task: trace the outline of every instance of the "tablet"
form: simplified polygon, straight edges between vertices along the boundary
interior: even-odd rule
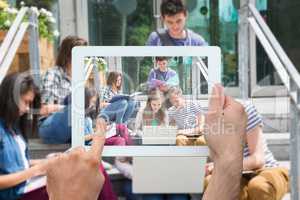
[[[72,53],[72,128],[72,147],[80,146],[84,146],[84,118],[85,114],[84,107],[84,90],[86,77],[85,70],[85,61],[87,58],[100,57],[105,59],[111,65],[108,70],[113,70],[122,72],[124,78],[123,91],[126,94],[131,94],[135,92],[142,92],[148,88],[147,75],[153,69],[157,69],[156,57],[168,57],[168,67],[178,73],[178,77],[180,84],[188,101],[198,100],[198,95],[200,88],[200,77],[205,79],[207,92],[211,91],[213,84],[217,83],[221,83],[221,52],[219,47],[192,47],[188,46],[180,47],[176,46],[172,47],[168,46],[158,47],[148,47],[100,46],[82,46],[73,48]],[[206,160],[209,154],[207,146],[188,146],[184,147],[167,144],[146,144],[141,143],[128,146],[105,146],[103,152],[103,157],[119,157],[126,156],[133,157],[134,170],[133,181],[133,189],[135,193],[176,193],[180,192],[185,193],[201,193],[202,191]],[[146,95],[138,95],[136,100],[140,102],[141,106],[145,106],[147,97]],[[181,178],[188,177],[184,179],[185,186],[180,191],[179,189],[183,182],[178,180],[177,173],[181,174]],[[156,178],[155,184],[145,183],[155,176]],[[149,167],[153,163],[160,163],[157,168]],[[197,164],[188,170],[186,164]],[[173,167],[167,167],[171,162]],[[177,167],[174,163],[178,163]],[[167,175],[168,179],[164,179]]]
[[[188,96],[189,100],[197,99],[197,85],[196,78],[203,75],[207,82],[207,89],[209,93],[214,83],[221,83],[221,52],[219,47],[205,46],[207,47],[193,47],[187,46],[181,47],[177,46],[167,47],[152,47],[146,46],[139,47],[109,46],[82,46],[73,48],[72,53],[72,66],[76,66],[72,71],[72,147],[84,145],[84,97],[85,75],[85,71],[84,67],[86,58],[97,57],[101,57],[107,59],[115,67],[108,70],[112,70],[114,69],[122,72],[125,61],[130,64],[127,73],[124,73],[124,79],[129,79],[132,74],[132,70],[133,65],[141,65],[143,62],[150,67],[155,67],[155,57],[168,57],[170,61],[170,68],[174,67],[176,62],[183,66],[184,63],[190,64],[189,74],[183,74],[181,79],[186,79],[184,86],[187,90],[196,88],[196,90],[192,90]],[[142,87],[139,85],[135,85],[136,81],[132,79],[127,81],[127,89],[126,94],[136,92]],[[123,152],[114,152],[120,156],[123,154],[128,154],[126,145]],[[204,63],[207,67],[200,66]],[[140,68],[140,73],[142,73],[143,68]],[[109,149],[113,151],[114,147],[113,146]],[[146,97],[144,97],[144,102],[141,104],[145,103]],[[178,67],[179,70],[183,70],[182,68]],[[135,151],[130,153],[134,155]]]

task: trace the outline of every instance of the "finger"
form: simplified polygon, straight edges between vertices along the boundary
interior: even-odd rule
[[[100,135],[105,135],[107,126],[106,121],[102,118],[98,118],[96,122],[96,133]]]
[[[210,113],[213,112],[221,112],[222,108],[223,110],[224,100],[224,90],[222,86],[218,84],[215,84],[213,87],[211,95],[209,100],[209,104],[208,109]]]
[[[225,101],[225,96],[224,87],[220,84],[216,84],[216,86],[218,89],[220,101],[219,104],[220,102],[220,106],[223,110],[224,107]]]
[[[232,97],[228,96],[225,96],[224,108],[222,109],[225,109],[232,104],[233,100],[234,101]]]
[[[70,151],[66,153],[70,155],[72,155],[70,156],[77,157],[78,158],[84,154],[85,150],[85,148],[83,147],[76,147],[74,148]]]
[[[244,106],[233,98],[229,96],[225,96],[225,100],[224,109],[228,107],[233,107],[231,106],[236,107],[242,107]]]
[[[47,159],[59,156],[59,155],[63,153],[59,152],[57,153],[51,153],[46,156]]]
[[[92,156],[93,157],[96,159],[97,159],[101,160],[102,154],[103,149],[105,141],[105,137],[102,135],[96,134],[93,136],[93,140],[90,152],[89,152]]]

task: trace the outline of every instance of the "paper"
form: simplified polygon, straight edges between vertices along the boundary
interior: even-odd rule
[[[117,101],[125,99],[125,100],[129,100],[133,98],[138,95],[143,94],[140,92],[136,92],[134,93],[129,95],[123,94],[121,94],[113,96],[109,102],[109,103],[113,103]]]
[[[24,193],[28,193],[32,191],[36,190],[45,186],[46,186],[46,176],[36,176],[38,177],[34,177],[28,180],[25,187],[24,192]]]
[[[111,124],[110,126],[108,126],[105,137],[107,138],[105,139],[110,138],[116,135],[116,124],[115,123]]]

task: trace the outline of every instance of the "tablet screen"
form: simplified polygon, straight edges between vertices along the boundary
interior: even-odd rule
[[[89,145],[88,135],[96,131],[95,123],[99,117],[106,120],[106,149],[110,149],[110,156],[122,156],[132,150],[137,154],[141,152],[147,153],[147,149],[166,149],[167,146],[176,149],[178,145],[194,146],[194,143],[182,144],[185,137],[205,147],[205,141],[201,144],[201,133],[198,129],[202,122],[201,115],[205,115],[207,104],[208,93],[214,83],[221,82],[221,56],[219,47],[94,47],[75,47],[72,54],[72,146]],[[196,147],[190,147],[186,154],[198,152],[200,150],[192,150]],[[95,95],[97,98],[86,97],[86,90]]]

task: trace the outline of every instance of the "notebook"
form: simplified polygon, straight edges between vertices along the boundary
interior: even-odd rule
[[[125,99],[125,100],[129,100],[134,98],[134,97],[139,95],[143,93],[141,92],[136,92],[134,93],[129,95],[123,94],[116,95],[112,97],[112,98],[109,102],[109,103],[113,103],[117,101]]]

